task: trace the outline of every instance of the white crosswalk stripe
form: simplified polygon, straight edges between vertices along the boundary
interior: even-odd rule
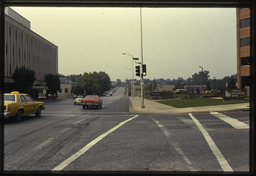
[[[225,115],[218,112],[210,112],[210,114],[215,116],[224,121],[232,126],[237,129],[249,129],[249,126],[247,124],[236,119]]]

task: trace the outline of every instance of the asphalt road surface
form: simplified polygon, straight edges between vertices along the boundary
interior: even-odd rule
[[[59,101],[46,103],[46,109],[42,113],[42,117],[27,116],[20,122],[16,122],[12,120],[6,120],[4,128],[4,171],[48,171],[52,172],[67,171],[167,171],[195,172],[197,171],[220,172],[248,172],[250,168],[249,161],[249,112],[205,113],[194,113],[181,115],[137,114],[129,112],[129,102],[127,97],[125,96],[123,88],[119,88],[110,96],[102,97],[103,101],[103,109],[83,109],[81,105],[74,105],[72,100]]]

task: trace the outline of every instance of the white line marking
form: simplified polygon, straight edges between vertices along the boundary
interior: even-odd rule
[[[249,129],[249,126],[246,124],[238,120],[222,114],[217,112],[211,112],[209,113],[215,116],[224,121],[232,126],[237,129]]]
[[[63,129],[60,133],[63,133],[67,131],[68,130],[70,129],[68,128]]]
[[[85,146],[77,152],[67,159],[61,163],[53,169],[51,170],[54,171],[58,171],[62,170],[71,163],[82,155],[92,147],[100,141],[105,137],[116,130],[122,126],[126,123],[134,119],[140,115],[137,115],[133,117],[128,119],[128,120],[122,122],[108,131],[98,137]]]
[[[54,138],[48,138],[46,141],[40,144],[36,147],[36,149],[40,149],[44,146],[51,142]]]
[[[79,123],[85,120],[86,119],[83,119],[78,121],[72,124],[74,124],[74,125]]]
[[[171,142],[172,145],[176,151],[180,154],[183,159],[187,164],[191,172],[192,171],[197,171],[197,170],[193,168],[191,161],[187,158],[185,154],[180,147],[179,148],[178,142]],[[157,125],[163,132],[168,138],[170,135],[170,134],[159,121],[153,118],[152,118],[153,120]]]
[[[195,123],[199,129],[202,133],[204,137],[212,151],[221,167],[222,167],[223,171],[233,171],[233,170],[229,164],[220,151],[208,133],[204,128],[200,122],[190,113],[189,114],[189,115],[191,118]]]

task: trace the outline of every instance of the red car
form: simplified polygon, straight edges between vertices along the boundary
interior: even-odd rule
[[[81,103],[83,107],[83,109],[90,107],[102,108],[103,101],[101,100],[99,96],[95,95],[88,95],[84,97],[81,101]]]

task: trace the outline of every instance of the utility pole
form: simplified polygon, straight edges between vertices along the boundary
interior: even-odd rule
[[[201,74],[201,92],[203,89],[203,67],[201,66],[198,67],[202,69]]]
[[[143,41],[142,26],[142,8],[140,8],[140,23],[141,27],[140,25],[141,29],[141,70],[143,67]],[[145,108],[144,101],[144,92],[143,87],[144,89],[143,73],[141,71],[141,108]]]

